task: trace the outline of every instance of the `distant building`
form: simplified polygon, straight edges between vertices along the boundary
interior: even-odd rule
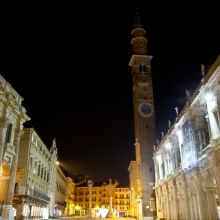
[[[22,105],[23,98],[19,95],[11,85],[0,75],[0,216],[3,216],[4,219],[14,219],[14,210],[12,206],[14,190],[18,157],[20,143],[20,139],[22,134],[23,128],[23,123],[31,119],[27,116],[25,108]]]
[[[91,201],[92,217],[106,217],[110,215],[114,217],[125,216],[129,216],[130,204],[130,192],[128,187],[119,187],[119,183],[117,181],[113,181],[109,180],[109,181],[97,183],[93,183],[91,190]],[[75,198],[75,215],[88,215],[90,206],[90,192],[89,187],[87,182],[80,185],[76,185],[74,194]]]
[[[51,199],[48,197],[48,193],[50,174],[50,165],[51,155],[49,151],[37,133],[33,128],[25,128],[22,136],[20,144],[20,148],[18,161],[17,174],[15,187],[13,204],[16,209],[16,215],[17,219],[28,218],[43,218],[47,219],[49,214],[48,206]]]
[[[130,216],[130,191],[129,187],[125,187],[117,186],[115,188],[115,192],[113,200],[113,209],[116,210],[117,210],[117,216],[120,217],[126,217]]]
[[[157,215],[158,219],[168,219],[172,220],[181,219],[196,219],[200,220],[205,219],[215,220],[219,219],[220,198],[220,132],[220,57],[219,56],[207,73],[202,72],[203,76],[201,83],[191,96],[187,90],[187,103],[183,110],[177,114],[176,119],[158,146],[156,146],[154,154],[155,174],[156,181],[155,186],[157,206]]]

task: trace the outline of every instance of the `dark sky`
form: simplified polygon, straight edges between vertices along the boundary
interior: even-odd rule
[[[136,5],[134,1],[127,4],[104,0],[102,4],[95,2],[89,3],[83,2],[71,5],[65,3],[42,5],[10,5],[10,7],[1,7],[0,62],[0,72],[24,98],[23,104],[32,120],[25,125],[33,126],[46,144],[50,147],[53,138],[56,136],[60,163],[62,167],[71,174],[86,174],[95,180],[111,178],[116,179],[123,183],[128,183],[128,173],[127,169],[130,161],[134,159],[134,139],[131,77],[128,65],[131,54],[130,45],[131,36],[130,35],[134,19]],[[143,1],[138,2],[143,25],[147,33],[149,54],[153,55],[152,66],[157,122],[159,140],[161,131],[167,132],[167,120],[173,121],[175,114],[174,107],[178,106],[181,109],[185,103],[185,89],[193,91],[201,80],[200,64],[204,63],[207,67],[212,64],[220,51],[219,16],[218,7],[210,2],[193,6],[187,3],[175,5],[153,1]]]

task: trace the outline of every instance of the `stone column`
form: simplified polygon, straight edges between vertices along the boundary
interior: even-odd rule
[[[23,220],[24,218],[23,212],[24,206],[24,201],[23,198],[20,202],[19,200],[19,203],[16,209],[16,220]]]
[[[166,177],[168,173],[168,169],[167,156],[165,153],[163,157],[164,168],[165,174],[164,172],[164,177],[162,178],[165,178]]]
[[[5,141],[5,131],[7,127],[7,121],[6,117],[1,117],[0,120],[0,166],[1,166],[3,158],[4,154],[3,156]]]
[[[154,155],[154,160],[155,174],[155,183],[158,184],[159,180],[159,169],[157,161]]]
[[[211,137],[215,139],[219,137],[220,136],[219,123],[219,118],[218,107],[219,109],[216,97],[213,95],[214,96],[210,96],[207,100],[207,107],[209,120],[209,124],[211,132]],[[214,112],[213,110],[214,108]]]
[[[207,198],[207,202],[209,213],[208,211],[209,215],[209,219],[212,220],[216,220],[220,219],[218,217],[217,206],[215,198],[215,190],[213,189],[214,190],[209,190],[206,192]]]
[[[205,198],[204,193],[201,189],[199,192],[198,190],[197,198],[198,206],[198,210],[200,218],[202,220],[208,219],[207,212],[207,205],[205,201]]]
[[[6,204],[3,209],[2,213],[3,219],[12,220],[14,219],[14,214],[12,205],[14,192],[14,188],[15,184],[17,167],[18,158],[20,141],[21,132],[22,128],[21,127],[20,122],[18,122],[15,133],[14,144],[16,150],[16,154],[13,158],[13,160],[11,166],[11,170],[9,182],[8,193],[6,201]]]
[[[190,214],[189,203],[189,199],[187,191],[188,186],[187,188],[187,183],[185,177],[186,176],[183,176],[182,180],[183,182],[182,181],[183,186],[182,184],[183,190],[183,194],[184,202],[183,207],[184,205],[184,211],[185,213],[184,212],[185,219],[190,219]]]
[[[190,193],[188,196],[189,205],[189,209],[190,213],[189,212],[190,216],[190,219],[196,219],[194,213],[195,215],[195,208],[197,207],[194,207],[193,198],[193,197]]]
[[[172,190],[171,194],[172,193],[173,206],[171,207],[171,211],[173,214],[172,213],[173,219],[178,219],[178,213],[177,215],[178,210],[178,206],[177,195],[177,189],[175,180],[173,180],[173,185]]]
[[[165,191],[166,189],[165,193],[165,197],[166,211],[166,218],[169,219],[170,219],[170,208],[169,193],[169,189],[167,185],[167,184],[166,182]]]

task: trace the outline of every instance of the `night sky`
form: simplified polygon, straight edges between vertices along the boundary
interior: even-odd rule
[[[128,173],[127,169],[130,161],[135,159],[134,150],[134,138],[132,92],[131,76],[128,65],[131,56],[130,35],[134,20],[136,5],[134,1],[126,4],[112,1],[105,1],[101,4],[92,2],[92,3],[83,2],[71,5],[65,3],[42,5],[15,5],[1,9],[0,60],[0,72],[24,99],[23,104],[27,110],[27,114],[31,117],[31,121],[25,124],[26,127],[34,127],[46,145],[50,147],[54,137],[57,141],[59,159],[61,166],[68,175],[87,174],[94,180],[101,180],[110,178],[119,180],[122,184],[128,184]],[[148,45],[148,53],[153,56],[152,65],[158,138],[161,139],[161,131],[167,132],[168,120],[174,121],[175,115],[175,107],[182,108],[186,102],[185,88],[193,92],[201,79],[200,68],[201,62],[208,68],[213,63],[220,51],[219,16],[218,7],[210,2],[206,4],[202,3],[196,7],[186,3],[176,5],[165,3],[145,1],[141,0],[139,6],[142,22],[147,33]]]

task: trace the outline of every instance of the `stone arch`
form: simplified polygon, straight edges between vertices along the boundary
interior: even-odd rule
[[[207,172],[205,180],[205,188],[214,187],[216,187],[216,177],[214,171],[212,169],[208,169],[210,170],[207,170]]]
[[[217,219],[218,214],[217,209],[217,208],[219,205],[219,194],[218,189],[216,183],[216,177],[214,172],[211,168],[206,171],[206,172],[204,184],[204,189],[206,197],[207,205],[207,212],[209,216],[210,219]]]
[[[176,134],[174,134],[173,136],[172,134],[171,140],[175,147],[178,147],[179,146],[179,142],[178,138]]]
[[[200,210],[199,195],[201,192],[200,190],[201,188],[198,181],[198,176],[194,175],[193,175],[189,177],[187,182],[188,194],[188,198],[189,208],[190,218],[193,219],[200,219],[201,214]]]
[[[188,190],[191,195],[195,195],[198,194],[199,190],[198,184],[196,178],[192,177],[191,179],[190,177],[190,180],[188,184]]]

